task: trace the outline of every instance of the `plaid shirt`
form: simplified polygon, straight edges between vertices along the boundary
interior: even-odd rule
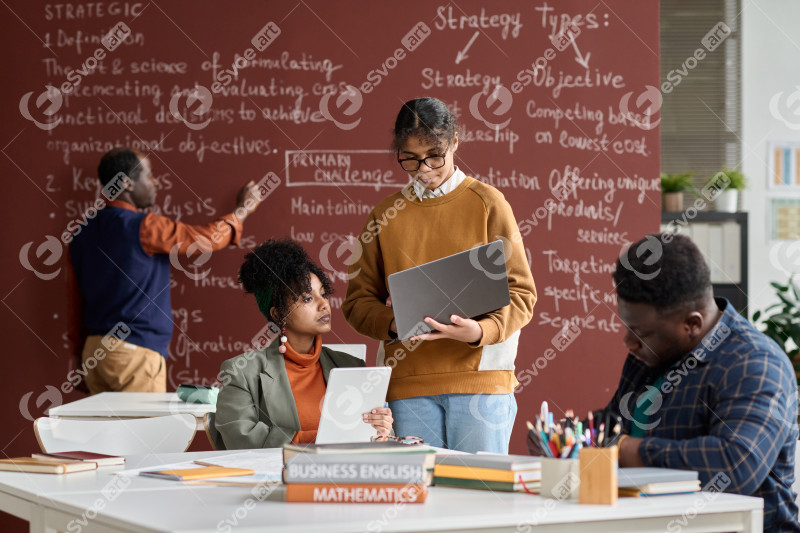
[[[606,409],[611,416],[621,416],[623,433],[630,434],[633,418],[636,401],[660,376],[664,378],[657,394],[641,403],[649,417],[639,453],[645,465],[698,471],[704,490],[729,492],[760,497],[764,499],[764,531],[800,531],[798,512],[792,487],[794,480],[795,448],[798,437],[797,383],[794,371],[787,356],[777,345],[736,312],[726,300],[717,298],[717,304],[724,314],[716,325],[695,349],[665,371],[649,369],[630,354],[625,362],[618,389]]]

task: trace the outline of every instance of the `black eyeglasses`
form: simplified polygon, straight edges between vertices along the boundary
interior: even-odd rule
[[[398,161],[403,169],[407,171],[417,171],[423,162],[431,169],[437,169],[443,167],[445,164],[446,160],[445,156],[439,155],[431,156],[422,159],[410,158],[402,159],[398,158]]]
[[[426,157],[421,159],[413,158],[400,158],[398,152],[398,161],[403,169],[407,171],[417,171],[423,162],[431,169],[437,169],[443,167],[446,162],[446,154],[449,147],[449,142],[443,154],[445,155],[435,155]]]
[[[398,442],[402,444],[423,444],[424,442],[421,437],[411,436],[400,437],[388,435],[379,435],[370,437],[372,442],[382,442],[393,441]]]

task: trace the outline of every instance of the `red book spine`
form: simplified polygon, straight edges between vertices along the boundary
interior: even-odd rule
[[[426,486],[415,484],[405,485],[399,484],[286,484],[286,502],[339,503],[420,503],[425,502],[428,492]]]

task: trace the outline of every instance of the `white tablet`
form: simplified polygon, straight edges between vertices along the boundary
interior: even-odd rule
[[[391,367],[383,366],[379,367],[353,367],[332,369],[329,375],[316,440],[317,444],[368,442],[372,436],[376,435],[376,430],[362,419],[362,414],[374,408],[384,406],[391,373]]]

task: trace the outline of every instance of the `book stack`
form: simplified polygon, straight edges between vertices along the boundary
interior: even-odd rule
[[[288,444],[284,446],[284,462],[283,479],[286,486],[286,502],[338,503],[421,503],[425,501],[432,478],[436,450],[424,445],[410,445],[390,441],[373,443],[302,445]]]
[[[94,470],[101,466],[124,464],[124,457],[108,455],[82,451],[68,451],[53,453],[36,453],[29,457],[19,457],[0,460],[0,471],[12,471],[34,473],[63,474],[90,470]]]
[[[642,497],[677,494],[692,493],[700,490],[700,484],[698,472],[685,470],[653,467],[640,467],[636,468],[618,468],[618,478],[619,496]]]
[[[461,455],[437,455],[434,471],[434,485],[441,486],[512,492],[517,491],[539,492],[541,483],[541,461],[539,457],[514,455],[476,454],[465,454]]]

